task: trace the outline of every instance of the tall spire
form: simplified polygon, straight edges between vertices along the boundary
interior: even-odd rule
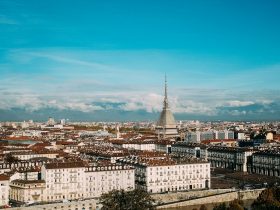
[[[166,137],[177,136],[178,134],[178,133],[175,120],[173,115],[169,107],[168,101],[167,86],[167,78],[165,73],[165,86],[164,95],[163,108],[159,119],[157,123],[157,127],[156,131],[159,137],[159,139],[162,135],[164,139]]]

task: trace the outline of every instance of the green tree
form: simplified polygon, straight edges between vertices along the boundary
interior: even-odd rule
[[[242,206],[243,204],[243,202],[236,199],[230,203],[229,206],[228,210],[244,210],[244,207]]]
[[[118,190],[114,190],[102,195],[100,199],[100,203],[104,206],[100,209],[105,210],[154,210],[155,208],[152,204],[156,201],[144,190],[140,189],[136,189],[131,191]]]
[[[276,187],[272,187],[274,188],[270,188],[266,189],[263,191],[261,193],[258,197],[253,203],[252,205],[252,209],[257,210],[279,210],[280,208],[280,188]]]
[[[200,206],[199,210],[208,210],[206,206],[204,204]]]
[[[227,208],[225,203],[220,203],[222,204],[217,205],[212,209],[214,210],[227,210]]]

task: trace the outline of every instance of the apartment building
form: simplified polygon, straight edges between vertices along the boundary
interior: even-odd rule
[[[31,202],[35,203],[44,201],[49,202],[67,200],[72,200],[92,198],[100,197],[102,193],[106,193],[114,189],[134,190],[135,180],[134,168],[130,166],[126,166],[118,164],[105,163],[99,164],[90,164],[80,161],[74,161],[72,162],[65,162],[47,163],[42,166],[41,171],[41,180],[29,180],[17,179],[12,181],[10,185],[10,197],[13,201],[21,203],[27,203]]]
[[[9,177],[5,175],[1,174],[0,175],[0,207],[3,206],[8,205],[9,203]]]
[[[247,164],[249,160],[249,159],[255,151],[256,150],[254,150],[250,148],[230,147],[214,146],[209,146],[211,147],[203,146],[205,147],[201,147],[200,153],[200,157],[210,162],[211,163],[211,167],[222,168],[226,168],[234,170],[239,171],[247,172]]]
[[[266,175],[271,176],[275,176],[279,177],[280,175],[280,150],[278,149],[271,149],[269,150],[265,150],[256,152],[252,155],[252,159],[251,172],[254,173]]]
[[[66,199],[70,200],[77,199],[85,197],[84,193],[85,177],[85,166],[83,162],[58,162],[56,163],[48,163],[42,166],[41,172],[42,180],[45,180],[46,183],[45,196],[44,200],[49,201],[61,200]]]
[[[225,130],[211,130],[209,131],[205,131],[187,132],[185,135],[185,140],[188,142],[198,143],[205,140],[222,139],[234,139],[234,133],[233,131]]]
[[[184,156],[188,156],[193,158],[197,158],[200,157],[200,147],[203,146],[197,143],[179,142],[177,142],[171,146],[171,152],[172,154],[176,154]]]
[[[142,188],[146,190],[151,193],[173,192],[180,191],[198,189],[203,189],[210,188],[210,163],[196,159],[190,159],[187,161],[179,162],[167,157],[165,158],[158,159],[144,158],[139,158],[135,160],[128,158],[119,161],[129,164],[133,165],[135,168],[135,182],[137,188]]]
[[[126,165],[108,164],[104,165],[89,166],[85,168],[85,182],[87,183],[84,190],[86,197],[91,198],[102,196],[100,195],[115,189],[118,190],[122,189],[127,190],[133,190],[135,187],[135,179],[134,168],[130,166]]]

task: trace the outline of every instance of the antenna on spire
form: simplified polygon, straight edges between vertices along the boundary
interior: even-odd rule
[[[168,107],[168,103],[167,92],[167,77],[165,72],[165,92],[164,103],[164,107],[167,108]]]
[[[165,72],[165,97],[167,100],[167,77]]]

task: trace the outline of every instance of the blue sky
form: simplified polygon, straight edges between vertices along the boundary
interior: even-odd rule
[[[178,119],[279,119],[280,113],[279,79],[280,75],[280,29],[279,25],[280,15],[280,2],[276,0],[266,1],[255,0],[239,1],[207,0],[171,1],[158,0],[124,1],[88,1],[50,0],[46,1],[16,0],[0,0],[0,120],[21,120],[20,116],[27,118],[41,119],[52,114],[67,118],[70,114],[74,120],[102,120],[102,114],[119,112],[118,116],[112,114],[112,120],[132,120],[143,119],[155,119],[162,106],[164,73],[168,75],[169,95],[172,109]],[[81,113],[78,116],[72,113]],[[88,118],[83,116],[93,116]]]

